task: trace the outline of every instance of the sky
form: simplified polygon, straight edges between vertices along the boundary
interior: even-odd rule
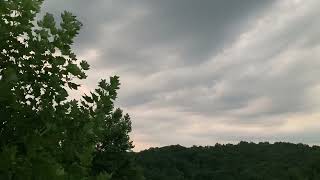
[[[178,144],[186,146],[199,145],[213,145],[217,143],[237,143],[241,141],[259,142],[264,141],[281,141],[310,144],[319,144],[320,130],[320,31],[319,12],[320,0],[268,0],[264,1],[252,0],[203,0],[199,1],[187,0],[67,0],[46,0],[42,8],[42,12],[49,12],[59,19],[59,14],[65,10],[72,12],[84,25],[73,46],[78,58],[87,60],[91,66],[87,80],[81,82],[80,93],[87,93],[95,88],[99,80],[114,75],[120,76],[121,87],[116,105],[131,115],[133,130],[131,137],[137,151],[151,147]]]

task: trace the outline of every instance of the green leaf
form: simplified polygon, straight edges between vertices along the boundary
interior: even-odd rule
[[[98,102],[99,101],[99,97],[94,93],[91,92],[92,99],[96,102]]]
[[[43,18],[41,25],[46,28],[50,29],[50,30],[52,34],[56,34],[57,32],[57,30],[55,26],[56,24],[54,18],[52,14],[46,13],[44,17]]]
[[[76,64],[69,63],[67,67],[67,71],[73,75],[76,76],[80,75],[82,71],[80,69]]]
[[[62,99],[60,100],[65,100],[68,96],[68,92],[63,88],[59,91],[59,97]]]
[[[57,65],[64,65],[66,63],[66,59],[63,57],[59,56],[55,58],[54,63]]]
[[[85,96],[81,96],[89,103],[93,103],[94,102],[92,98],[86,95],[83,95]]]
[[[83,60],[82,62],[81,60],[80,66],[83,68],[81,69],[88,70],[89,70],[90,66],[87,62]]]
[[[109,86],[105,79],[101,80],[99,83],[99,87],[105,90],[107,90],[108,86]]]
[[[77,90],[77,88],[81,85],[77,84],[71,82],[68,82],[68,84],[69,88]]]

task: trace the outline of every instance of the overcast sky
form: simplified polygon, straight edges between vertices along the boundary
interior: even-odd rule
[[[279,141],[300,142],[310,144],[320,144],[320,20],[320,0],[203,0],[199,1],[185,0],[46,0],[42,10],[58,15],[65,10],[73,12],[84,25],[74,45],[74,49],[80,59],[86,59],[91,65],[88,79],[82,82],[81,92],[88,92],[94,89],[100,78],[107,78],[111,75],[119,75],[122,83],[117,104],[132,116],[133,130],[131,137],[135,144],[135,151],[154,146],[177,144],[188,146],[195,145],[213,145],[217,143],[236,143],[242,140],[258,142],[263,141]]]

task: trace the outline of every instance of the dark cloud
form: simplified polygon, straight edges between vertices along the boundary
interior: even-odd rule
[[[302,2],[298,0],[268,1],[244,0],[240,1],[224,0],[207,0],[196,2],[192,0],[145,0],[135,1],[95,0],[91,1],[81,0],[74,1],[48,0],[43,7],[43,11],[48,11],[57,15],[64,10],[72,11],[83,22],[84,26],[74,45],[77,54],[82,58],[86,58],[92,66],[88,80],[84,82],[84,88],[92,89],[95,81],[111,74],[120,74],[122,85],[118,105],[128,111],[133,117],[134,139],[140,148],[153,145],[178,144],[206,144],[216,142],[235,142],[241,140],[261,141],[266,140],[300,141],[316,143],[312,139],[317,133],[308,133],[306,129],[319,124],[312,120],[319,110],[320,98],[315,98],[320,91],[320,82],[317,78],[320,67],[319,26],[317,19],[320,14],[317,9],[319,2],[315,0],[310,0]],[[305,130],[300,129],[305,126]]]
[[[154,50],[161,51],[160,58],[166,58],[165,55],[173,51],[180,56],[181,60],[178,64],[181,66],[197,64],[207,60],[209,56],[220,50],[247,28],[254,19],[261,15],[260,11],[267,8],[274,1],[266,1],[260,2],[252,0],[236,1],[213,1],[207,0],[196,3],[190,0],[162,1],[141,1],[133,3],[130,1],[76,1],[47,1],[43,9],[50,12],[57,13],[65,9],[72,12],[77,15],[84,24],[81,34],[77,40],[76,47],[81,51],[89,47],[102,50],[102,57],[97,63],[96,67],[111,66],[118,66],[120,63],[124,69],[131,68],[137,72],[141,71],[149,74],[159,70],[162,64],[161,59],[156,59],[153,55]],[[143,67],[148,65],[148,69]]]

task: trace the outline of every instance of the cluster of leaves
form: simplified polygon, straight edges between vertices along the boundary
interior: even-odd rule
[[[266,143],[261,143],[257,144],[244,142],[240,142],[237,146],[229,144],[225,145],[216,144],[215,146],[199,147],[195,146],[187,148],[177,145],[160,148],[152,148],[136,154],[138,164],[143,168],[146,179],[151,180],[240,180],[316,180],[320,179],[320,147],[316,146],[311,147],[301,144],[279,143],[272,144]]]
[[[94,171],[93,160],[99,155],[112,154],[119,158],[124,156],[120,153],[125,153],[133,147],[128,135],[131,130],[131,122],[128,115],[123,115],[122,109],[114,109],[114,104],[120,84],[118,76],[110,77],[109,83],[105,80],[100,81],[97,89],[88,95],[84,95],[81,101],[70,100],[68,90],[76,90],[79,86],[74,80],[86,78],[85,71],[89,69],[87,61],[79,61],[71,48],[74,38],[78,33],[82,25],[70,12],[64,12],[61,16],[61,22],[58,27],[52,14],[47,14],[40,20],[35,23],[35,18],[40,9],[43,0],[0,0],[0,143],[0,179],[90,179],[122,179],[113,177],[114,171],[119,171],[117,165],[111,169],[106,167]]]

